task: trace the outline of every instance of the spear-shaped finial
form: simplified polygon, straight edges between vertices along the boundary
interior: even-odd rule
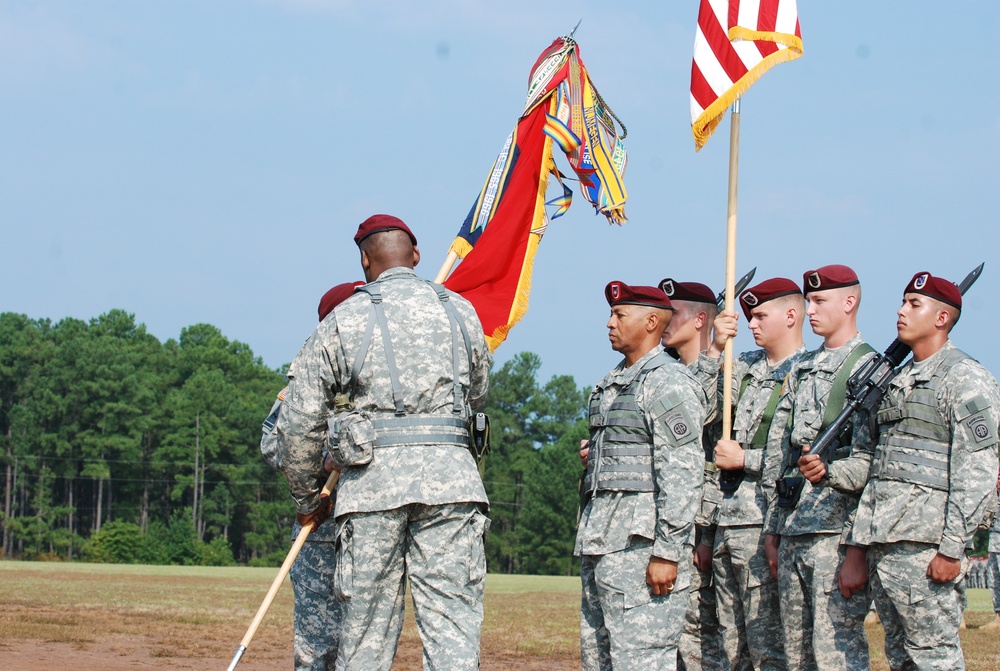
[[[582,22],[582,18],[581,18],[573,29],[566,38],[572,40],[576,30]]]

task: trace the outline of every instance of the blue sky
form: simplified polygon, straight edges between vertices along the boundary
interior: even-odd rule
[[[8,0],[0,6],[0,224],[3,235],[0,308],[37,318],[94,317],[116,307],[128,310],[161,340],[178,337],[183,327],[205,321],[249,346],[272,368],[290,361],[315,325],[317,300],[330,285],[361,277],[352,234],[367,215],[385,211],[410,223],[424,257],[418,272],[432,278],[522,106],[529,69],[542,49],[583,19],[576,36],[594,83],[628,129],[628,224],[612,228],[579,196],[568,214],[550,225],[539,249],[529,312],[495,354],[499,363],[524,350],[542,357],[542,379],[566,373],[590,386],[619,360],[607,345],[603,288],[610,279],[652,285],[664,277],[705,282],[719,290],[724,280],[729,120],[697,155],[690,132],[688,89],[698,1],[540,3],[523,1],[167,0],[77,2]],[[739,274],[756,264],[759,279],[781,275],[800,280],[803,271],[832,262],[852,265],[864,284],[861,331],[881,351],[892,339],[902,287],[920,269],[957,281],[982,260],[985,275],[969,294],[954,341],[999,374],[994,304],[1000,275],[997,193],[1000,188],[1000,94],[998,90],[1000,4],[990,0],[906,3],[905,16],[897,3],[798,0],[805,56],[768,72],[742,102],[737,263]],[[754,347],[745,329],[736,350]]]

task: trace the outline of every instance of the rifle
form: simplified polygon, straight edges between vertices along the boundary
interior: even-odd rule
[[[756,267],[753,267],[749,272],[742,277],[740,279],[734,286],[734,296],[738,297],[739,294],[747,287],[754,276],[756,271]],[[724,309],[725,299],[725,291],[724,291],[717,294],[716,301],[717,309],[720,311]]]
[[[848,427],[854,414],[861,409],[870,414],[877,410],[890,382],[898,372],[897,368],[910,353],[911,349],[896,338],[881,356],[876,354],[847,381],[847,395],[844,408],[831,423],[822,430],[810,447],[810,454],[818,454],[825,467],[829,465],[829,452],[840,444],[840,437]],[[783,508],[794,508],[798,503],[805,480],[799,471],[797,463],[801,453],[801,449],[786,466],[786,470],[776,483],[777,505]],[[960,293],[964,295],[980,276],[985,263],[980,263],[958,286]]]

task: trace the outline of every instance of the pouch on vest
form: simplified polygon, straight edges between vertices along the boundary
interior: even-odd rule
[[[339,413],[328,419],[328,428],[327,445],[335,463],[339,466],[358,466],[365,465],[371,462],[376,438],[374,426],[367,416],[356,410]]]

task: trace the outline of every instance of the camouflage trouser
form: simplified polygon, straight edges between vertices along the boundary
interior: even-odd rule
[[[781,631],[777,580],[772,579],[764,549],[764,534],[761,526],[742,526],[738,527],[719,527],[716,533],[713,563],[719,622],[723,646],[730,667],[736,671],[786,671],[787,668]]]
[[[584,555],[581,564],[582,595],[581,614],[581,647],[582,669],[588,671],[632,670],[651,671],[675,671],[677,665],[678,643],[688,598],[689,565],[682,561],[678,566],[678,575],[673,592],[665,596],[653,596],[646,582],[646,571],[652,551],[653,541],[634,536],[628,548],[605,555]]]
[[[417,628],[423,644],[423,664],[425,671],[474,671],[478,670],[486,568],[483,542],[490,523],[476,503],[460,503],[434,506],[412,504],[388,511],[346,514],[340,519],[334,592],[345,607],[337,671],[390,671],[401,630],[406,576],[409,580]]]
[[[992,593],[993,608],[996,613],[1000,613],[1000,553],[990,553],[988,562],[989,566],[989,571]]]
[[[294,667],[296,671],[334,671],[340,635],[342,607],[331,592],[335,565],[335,541],[306,541],[289,571],[294,594]]]
[[[809,534],[794,536],[781,536],[779,548],[779,569],[778,586],[787,665],[790,671],[866,671],[870,668],[868,643],[864,628],[864,622],[871,599],[868,587],[846,600],[838,589],[837,574],[846,549],[840,545],[840,534]]]
[[[678,667],[679,671],[722,671],[728,667],[724,665],[724,657],[722,649],[716,607],[715,588],[711,572],[702,572],[692,565],[688,600],[683,629],[680,636]]]
[[[878,613],[885,631],[886,656],[892,670],[917,669],[924,671],[959,671],[965,668],[958,632],[963,612],[961,584],[968,566],[967,560],[963,559],[961,572],[955,580],[947,583],[935,583],[926,575],[929,564],[937,552],[937,547],[928,543],[899,543],[870,546],[868,553],[871,583]]]

